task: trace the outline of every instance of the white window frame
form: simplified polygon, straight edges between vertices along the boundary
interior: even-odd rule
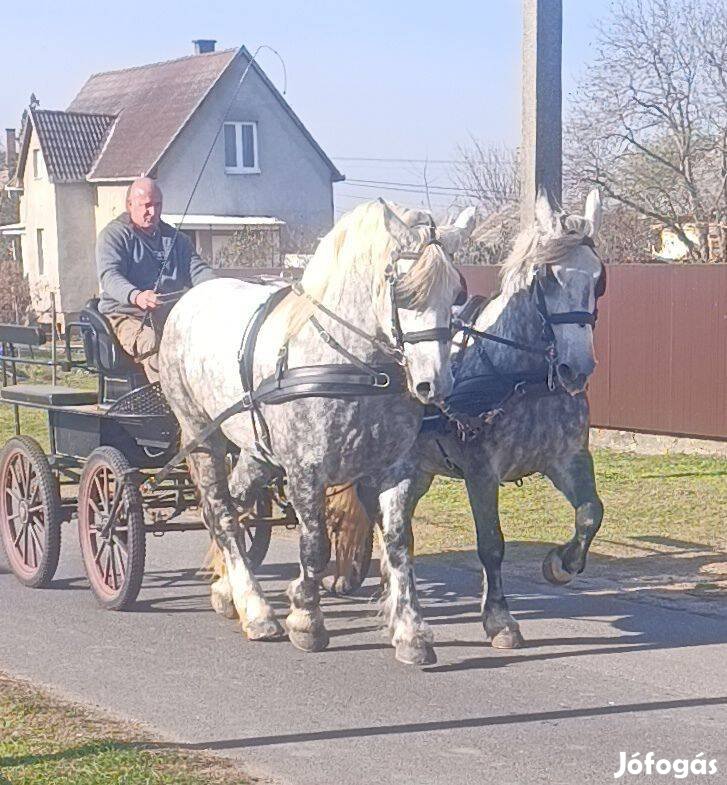
[[[258,152],[257,122],[245,121],[237,121],[235,122],[225,122],[224,126],[233,126],[235,130],[236,150],[238,166],[234,167],[225,166],[225,172],[228,174],[256,174],[260,173]],[[242,166],[243,157],[242,152],[242,126],[252,126],[253,138],[254,167],[246,167]],[[224,135],[223,137],[223,146],[224,144]]]

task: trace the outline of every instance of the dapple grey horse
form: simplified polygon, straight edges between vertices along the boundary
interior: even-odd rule
[[[395,208],[380,201],[361,205],[341,219],[319,245],[302,278],[302,289],[289,294],[266,320],[260,332],[254,357],[255,381],[274,375],[286,345],[288,368],[341,363],[346,359],[335,346],[369,365],[380,366],[396,357],[405,370],[405,381],[399,393],[338,398],[308,397],[279,404],[258,406],[265,423],[243,412],[230,417],[188,459],[191,475],[200,494],[204,520],[223,555],[227,574],[212,585],[212,607],[228,616],[236,611],[248,640],[276,638],[284,633],[234,537],[239,519],[231,495],[243,506],[251,506],[259,490],[284,473],[286,494],[300,522],[300,577],[288,587],[291,609],[285,624],[291,642],[301,650],[318,651],[327,645],[328,637],[319,603],[319,582],[330,553],[325,518],[325,489],[365,478],[379,498],[390,568],[390,592],[395,597],[389,621],[397,659],[411,664],[434,661],[429,635],[418,611],[412,561],[399,553],[410,524],[395,501],[403,481],[401,462],[414,444],[425,404],[446,397],[452,386],[449,328],[453,304],[461,295],[462,281],[445,246],[457,242],[465,229],[437,238],[429,215]],[[255,311],[276,289],[226,278],[202,284],[184,295],[168,317],[160,349],[161,386],[180,424],[182,443],[187,443],[244,394],[238,357],[242,338]],[[225,465],[227,439],[241,449],[228,484]],[[407,343],[406,335],[424,331],[439,333],[439,338]],[[263,443],[259,433],[266,425],[269,438]]]
[[[456,366],[456,387],[471,378],[474,388],[493,379],[493,374],[544,379],[534,394],[515,392],[477,436],[463,441],[456,427],[420,433],[411,454],[409,477],[400,484],[392,514],[409,519],[436,475],[464,478],[476,526],[477,550],[484,569],[485,581],[482,609],[484,628],[494,647],[515,648],[523,642],[517,622],[511,617],[503,590],[501,574],[504,545],[498,510],[499,484],[539,472],[547,476],[575,508],[575,535],[569,543],[551,550],[543,563],[544,576],[553,583],[566,583],[584,569],[587,552],[603,518],[603,506],[597,494],[592,458],[588,448],[589,410],[584,388],[595,366],[592,319],[587,318],[595,312],[603,267],[592,246],[601,221],[601,206],[597,190],[588,196],[584,217],[554,212],[544,194],[537,197],[535,226],[518,237],[512,254],[502,267],[502,293],[486,305],[473,327],[529,348],[543,346],[543,325],[533,282],[537,275],[548,314],[580,313],[580,323],[554,323],[551,330],[558,359],[553,363],[558,385],[552,393],[546,388],[547,373],[543,350],[530,352],[494,341],[478,340],[468,345]],[[365,485],[358,488],[363,514],[376,521],[376,509]],[[388,580],[386,559],[381,575]]]

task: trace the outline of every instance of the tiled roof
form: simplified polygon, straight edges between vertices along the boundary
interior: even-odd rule
[[[49,178],[54,182],[73,182],[84,181],[92,166],[114,120],[112,115],[43,110],[35,108],[30,110],[30,116],[37,133]]]
[[[129,178],[147,174],[158,160],[235,56],[237,50],[225,50],[217,52],[190,56],[170,61],[92,75],[68,108],[69,112],[97,113],[119,115],[114,130],[89,176],[93,179]]]

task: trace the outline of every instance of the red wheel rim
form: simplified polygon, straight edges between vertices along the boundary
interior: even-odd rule
[[[109,597],[116,595],[123,586],[126,576],[128,564],[128,540],[129,530],[125,504],[121,502],[113,523],[109,527],[109,519],[117,485],[114,472],[107,466],[98,466],[89,477],[83,502],[84,506],[84,537],[87,547],[87,562],[89,578],[98,592]]]
[[[2,481],[2,498],[0,498],[0,515],[5,523],[7,544],[6,552],[15,570],[25,577],[32,577],[40,568],[43,556],[46,529],[44,506],[40,493],[38,477],[30,459],[22,451],[14,451],[6,458]]]

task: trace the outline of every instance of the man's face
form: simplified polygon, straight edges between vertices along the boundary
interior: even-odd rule
[[[127,206],[129,215],[133,224],[143,231],[152,232],[158,227],[161,218],[162,208],[162,195],[158,187],[133,187]]]

